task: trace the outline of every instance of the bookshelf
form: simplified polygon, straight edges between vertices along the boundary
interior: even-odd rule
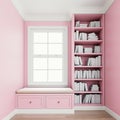
[[[74,102],[75,106],[99,106],[104,105],[104,15],[102,14],[74,14],[72,18],[72,77],[74,93]]]

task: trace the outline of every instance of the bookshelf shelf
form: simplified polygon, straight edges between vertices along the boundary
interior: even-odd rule
[[[79,30],[81,32],[98,32],[102,30],[104,28],[100,27],[86,27],[84,28],[80,27],[74,27],[74,30]]]
[[[99,94],[103,93],[100,91],[74,91],[74,93],[78,93],[82,94],[86,93],[87,94],[95,94],[93,93],[97,94],[99,93]]]
[[[74,81],[102,81],[102,79],[74,79]]]
[[[81,103],[83,104],[75,104],[75,106],[101,106],[102,104],[101,103],[99,104],[87,103],[88,104]]]
[[[74,14],[72,20],[72,65],[72,76],[75,100],[75,106],[99,106],[104,105],[104,15],[102,14]],[[94,86],[96,86],[100,89],[96,90],[96,88],[92,89],[90,89]],[[87,66],[87,65],[91,65],[92,66]],[[97,65],[98,66],[93,66],[93,65]],[[93,76],[95,77],[90,77]]]
[[[101,53],[74,53],[74,55],[81,56],[98,56],[103,54]]]
[[[103,40],[74,40],[74,43],[77,44],[99,44],[103,42]]]
[[[74,68],[96,68],[94,69],[98,68],[102,68],[104,66],[74,66]]]

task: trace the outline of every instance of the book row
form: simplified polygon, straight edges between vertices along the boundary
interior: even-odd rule
[[[89,66],[101,66],[101,56],[96,56],[98,57],[92,57],[88,58],[87,63],[86,65]],[[83,64],[82,58],[79,56],[74,56],[74,65],[77,66],[82,66]]]
[[[100,70],[75,70],[74,74],[74,78],[77,79],[100,79],[101,78],[101,74]]]
[[[76,27],[100,27],[100,21],[90,21],[89,24],[85,23],[81,23],[80,21],[76,21],[75,24]]]
[[[93,47],[85,47],[82,45],[75,45],[75,53],[100,53],[101,51],[101,47],[97,45],[96,45]]]
[[[88,83],[82,82],[74,82],[74,90],[77,91],[99,91],[100,89],[98,84],[93,84],[89,86],[88,87]]]
[[[99,94],[88,94],[84,95],[80,94],[75,94],[74,98],[75,100],[75,104],[83,104],[81,103],[86,104],[100,104],[101,102],[101,95]]]
[[[74,32],[75,40],[98,40],[99,39],[97,34],[93,32],[94,33],[89,33],[79,32],[78,30]]]

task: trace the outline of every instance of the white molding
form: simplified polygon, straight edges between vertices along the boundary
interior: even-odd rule
[[[1,120],[9,120],[18,113],[17,110],[15,110],[13,111],[4,118]]]
[[[105,107],[103,106],[81,106],[77,107],[74,107],[75,110],[105,110]]]
[[[76,107],[73,109],[16,109],[12,112],[9,114],[4,118],[1,120],[10,120],[14,115],[19,114],[74,114],[74,110],[104,110],[113,117],[117,120],[120,120],[120,116],[107,107],[105,106],[78,106],[80,107]]]
[[[14,116],[17,114],[74,114],[74,109],[16,109],[13,111],[4,118],[1,120],[9,120]]]
[[[16,0],[11,0],[13,4],[20,14],[25,21],[71,21],[71,17],[72,13],[88,14],[92,14],[96,13],[97,14],[102,14],[106,13],[106,12],[112,4],[114,1],[115,0],[106,0],[104,4],[104,6],[100,7],[81,7],[78,9],[74,9],[72,10],[68,13],[25,13],[23,9],[21,3],[20,5],[20,1]]]
[[[22,114],[74,114],[74,109],[17,109],[17,113]]]
[[[110,8],[114,1],[115,0],[106,0],[105,3],[105,4],[101,9],[105,14],[109,8]]]
[[[120,120],[120,116],[107,107],[105,107],[105,111],[117,120]]]

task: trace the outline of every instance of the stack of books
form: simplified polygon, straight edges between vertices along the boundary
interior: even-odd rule
[[[98,40],[98,35],[97,37],[96,33],[92,32],[94,33],[90,33],[88,34],[83,32],[79,32],[77,29],[75,33],[74,31],[74,36],[75,40]]]
[[[87,33],[81,32],[83,33],[79,33],[79,31],[77,31],[73,34],[75,35],[75,40],[87,40]]]
[[[100,70],[75,70],[74,76],[75,74],[74,78],[75,76],[75,79],[100,79],[100,75],[101,77],[100,73],[101,75]]]
[[[88,91],[88,87],[87,83],[81,82],[74,82],[74,85],[75,91]]]
[[[90,103],[95,104],[100,104],[100,94],[89,94],[85,95],[85,96],[83,100],[83,103],[88,104]]]
[[[93,48],[89,48],[91,47],[87,48],[84,48],[84,53],[93,53]]]
[[[75,100],[75,104],[82,104],[82,95],[80,94],[75,94],[74,97]]]
[[[94,46],[94,53],[100,53],[101,51],[101,47],[99,46]]]
[[[81,45],[76,45],[75,48],[75,53],[83,53],[83,46]]]
[[[100,27],[100,21],[92,21],[89,23],[89,27]]]
[[[92,84],[91,89],[91,91],[99,91],[99,85],[97,84]]]
[[[81,57],[77,56],[75,56],[74,59],[74,65],[77,66],[82,66],[83,64]]]
[[[94,58],[88,58],[87,66],[101,66],[101,56],[98,56]]]
[[[75,26],[78,27],[82,27],[83,28],[88,26],[88,24],[84,23],[85,24],[81,23],[79,22],[81,21],[76,21]]]
[[[93,32],[94,33],[89,33],[88,36],[88,40],[98,40],[98,36]]]

